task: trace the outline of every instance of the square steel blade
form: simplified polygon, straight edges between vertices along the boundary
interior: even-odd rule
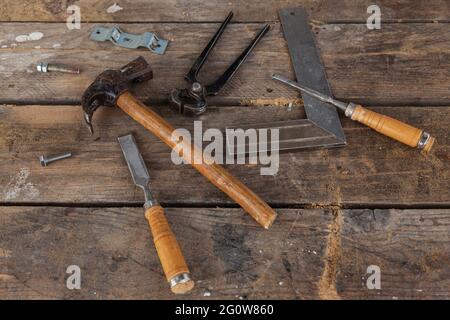
[[[310,28],[307,14],[305,9],[301,7],[281,9],[279,13],[284,35],[287,42],[293,67],[296,75],[297,81],[301,84],[329,96],[332,96],[324,68],[315,41],[313,33]],[[322,129],[332,134],[336,139],[336,144],[345,144],[346,142],[344,134],[336,108],[309,95],[302,95],[306,114],[308,119],[313,123]]]

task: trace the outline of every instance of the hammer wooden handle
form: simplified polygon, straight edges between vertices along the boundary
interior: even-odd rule
[[[221,166],[214,163],[210,164],[203,161],[199,164],[194,163],[191,158],[189,159],[187,154],[182,154],[183,158],[187,161],[204,176],[209,179],[212,183],[240,205],[246,211],[260,224],[266,229],[270,227],[276,217],[275,211],[265,202],[242,183]],[[176,147],[178,142],[172,139],[173,127],[166,121],[156,113],[142,103],[129,92],[124,92],[117,100],[117,104],[121,109],[154,134],[173,149]],[[188,143],[191,151],[191,155],[196,155],[202,157],[202,150],[193,144],[183,141],[183,143]]]
[[[350,118],[359,122],[375,130],[380,133],[400,142],[412,147],[418,147],[420,142],[423,137],[424,131],[392,118],[369,110],[359,105],[357,105]],[[429,137],[422,149],[426,152],[429,151],[435,141],[435,137]]]
[[[164,210],[161,206],[157,205],[146,209],[145,216],[149,223],[155,246],[164,272],[167,280],[170,282],[178,276],[190,273],[177,240],[169,225],[164,213]],[[191,290],[194,286],[194,281],[190,280],[178,283],[174,283],[171,288],[174,293],[185,293]]]

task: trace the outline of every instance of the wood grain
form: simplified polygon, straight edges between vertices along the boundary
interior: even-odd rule
[[[174,296],[167,287],[143,217],[141,208],[69,208],[47,207],[0,207],[0,299],[28,298],[101,299],[271,299],[346,298],[400,299],[421,298],[449,299],[449,257],[450,210],[341,210],[334,208],[312,209],[282,209],[278,221],[269,231],[248,223],[241,209],[171,208],[166,210],[168,219],[179,237],[183,239],[181,245],[196,281],[196,287],[186,296]],[[81,290],[67,290],[66,285],[68,265],[79,265],[82,274]],[[370,264],[381,268],[381,290],[368,290],[366,284]]]
[[[212,0],[208,1],[198,0],[187,1],[179,0],[156,1],[142,0],[122,0],[118,3],[123,9],[111,14],[106,11],[114,2],[103,0],[98,1],[80,0],[55,0],[51,1],[41,0],[24,0],[19,2],[12,0],[3,0],[0,6],[0,21],[66,21],[66,8],[72,4],[80,6],[82,21],[122,22],[189,21],[195,22],[204,21],[222,21],[230,10],[234,10],[235,16],[234,21],[246,22],[251,21],[277,21],[277,10],[285,7],[302,5],[306,8],[313,19],[325,21],[358,22],[365,22],[368,16],[367,9],[374,2],[369,0],[341,0],[337,1],[315,0],[262,0],[250,2],[243,0]],[[450,21],[450,9],[447,0],[418,0],[412,1],[402,0],[398,1],[384,0],[379,0],[375,3],[381,8],[383,22],[418,21]]]
[[[153,247],[141,208],[98,208],[0,207],[0,299],[29,298],[100,299],[216,299],[317,298],[316,282],[320,277],[323,264],[321,257],[325,249],[328,225],[332,215],[325,210],[282,210],[280,218],[271,230],[265,230],[248,221],[241,209],[204,209],[170,208],[166,209],[167,218],[179,238],[181,247],[196,283],[195,289],[181,297],[172,294],[163,275],[157,255]],[[79,265],[82,274],[81,290],[67,290],[66,285],[66,270],[69,265]]]
[[[335,254],[338,270],[336,285],[342,298],[353,299],[449,299],[450,285],[450,254],[448,249],[450,245],[450,219],[449,210],[371,210],[363,209],[361,210],[346,210],[342,211],[343,219],[341,242],[342,251]],[[367,290],[366,283],[369,275],[366,268],[371,265],[380,266],[381,276],[381,290]]]
[[[149,168],[153,183],[155,195],[163,204],[177,205],[204,205],[233,204],[231,200],[188,165],[174,165],[171,160],[170,149],[138,124],[117,108],[100,108],[94,116],[95,135],[91,136],[83,122],[81,106],[1,106],[0,111],[0,140],[0,198],[2,203],[15,203],[106,204],[110,205],[123,204],[142,205],[143,199],[142,192],[132,182],[117,141],[118,136],[133,133]],[[418,151],[391,140],[356,122],[346,119],[341,119],[349,145],[345,148],[291,152],[280,154],[277,176],[261,176],[260,170],[264,165],[226,165],[227,169],[271,205],[282,206],[313,204],[331,204],[383,206],[448,206],[450,202],[450,161],[449,131],[450,107],[380,107],[370,109],[425,129],[439,140],[429,157],[424,157]],[[198,119],[203,121],[203,130],[210,128],[222,129],[228,126],[301,118],[304,114],[302,107],[293,107],[290,112],[286,107],[219,107],[210,109]],[[192,131],[194,119],[184,117],[174,112],[167,106],[153,108],[176,128],[186,128]],[[42,154],[55,154],[70,150],[74,156],[44,168],[39,165],[38,156]]]
[[[168,0],[164,1],[122,0],[117,2],[123,9],[114,13],[106,13],[113,1],[64,0],[2,0],[0,6],[0,103],[20,105],[0,105],[0,299],[316,299],[450,299],[450,242],[450,122],[450,30],[450,6],[448,0],[377,0],[382,16],[382,30],[368,30],[365,25],[371,0],[263,0],[250,2],[242,0]],[[142,54],[150,63],[156,78],[134,89],[139,97],[152,104],[165,104],[154,109],[175,127],[193,129],[193,120],[174,113],[166,104],[171,88],[186,86],[183,76],[231,9],[236,14],[199,76],[206,84],[221,74],[246,46],[266,21],[272,28],[239,71],[219,95],[208,100],[212,108],[196,120],[203,120],[203,129],[302,118],[304,114],[298,92],[269,78],[272,71],[294,78],[288,52],[278,20],[277,9],[301,4],[307,9],[332,91],[337,98],[375,107],[368,108],[429,131],[438,141],[427,157],[348,119],[341,119],[348,142],[346,148],[282,153],[277,176],[260,176],[261,165],[226,165],[227,169],[278,210],[279,216],[270,230],[263,230],[240,209],[230,208],[235,204],[188,165],[176,166],[170,161],[170,149],[120,110],[103,108],[94,116],[95,135],[91,137],[83,123],[79,101],[84,90],[102,70],[118,68]],[[141,209],[143,194],[132,182],[116,137],[133,132],[150,171],[155,196],[168,207],[166,214],[197,284],[188,296],[174,296],[168,288]],[[124,31],[135,33],[151,31],[171,41],[165,55],[159,56],[144,50],[129,50],[88,40],[91,29],[96,25],[119,24]],[[36,73],[36,63],[43,61],[58,62],[81,67],[81,76]],[[82,30],[66,29],[66,7],[72,4],[81,6]],[[75,156],[44,168],[39,165],[38,155],[71,151]],[[81,290],[67,290],[68,265],[79,265],[82,272]],[[381,267],[381,290],[368,290],[366,284],[370,264]],[[15,37],[42,31],[42,40],[18,42]]]
[[[137,33],[151,30],[157,32],[160,36],[171,40],[167,52],[160,57],[146,50],[133,50],[115,47],[111,42],[98,43],[88,40],[93,24],[84,25],[80,31],[68,31],[64,24],[55,23],[33,24],[2,23],[0,27],[0,102],[7,103],[34,104],[79,103],[82,93],[98,74],[106,69],[119,68],[138,56],[143,55],[154,69],[154,79],[136,88],[135,93],[147,102],[166,103],[171,89],[186,87],[183,77],[217,28],[218,24],[185,24],[181,23],[159,24],[122,24],[124,30]],[[379,31],[370,31],[363,25],[348,24],[344,25],[327,24],[314,27],[319,48],[334,95],[338,98],[368,105],[448,105],[450,101],[448,82],[450,75],[450,31],[447,24],[419,24],[387,24]],[[296,90],[270,79],[270,73],[275,72],[294,78],[286,44],[278,23],[273,23],[271,29],[235,76],[217,97],[209,97],[210,105],[265,105],[269,104],[286,105],[300,96]],[[227,68],[247,45],[262,25],[258,24],[234,24],[229,26],[202,70],[199,78],[205,83],[213,81]],[[43,74],[36,71],[36,64],[42,61],[57,62],[81,67],[82,74],[77,76],[52,73]],[[41,40],[16,43],[15,38],[21,34],[28,34],[35,31],[43,32],[44,36]]]

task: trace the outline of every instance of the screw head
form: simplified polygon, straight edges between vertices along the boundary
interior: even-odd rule
[[[39,158],[41,166],[45,167],[46,165],[47,167],[47,161],[44,155],[41,155]]]

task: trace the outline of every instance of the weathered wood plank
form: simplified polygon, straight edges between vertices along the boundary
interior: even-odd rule
[[[332,216],[327,210],[281,210],[279,220],[270,230],[264,230],[255,224],[240,209],[202,209],[170,208],[166,210],[167,216],[178,238],[196,285],[193,291],[185,296],[176,296],[171,293],[165,280],[141,208],[104,208],[0,207],[0,299],[29,299],[48,298],[81,299],[176,299],[184,298],[199,299],[295,299],[318,298],[316,284],[322,273],[322,256],[326,247],[327,228]],[[81,290],[67,290],[66,285],[66,270],[69,265],[78,265],[81,270]]]
[[[395,210],[346,210],[342,211],[341,242],[341,248],[332,253],[338,269],[336,283],[337,291],[342,298],[350,299],[450,299],[450,253],[448,249],[450,245],[450,210]],[[368,290],[366,284],[367,278],[371,275],[366,272],[369,265],[375,265],[379,267],[381,272],[381,290]]]
[[[66,10],[69,5],[74,4],[80,7],[82,21],[131,22],[180,21],[222,21],[230,10],[234,10],[235,14],[234,21],[246,22],[253,21],[274,21],[278,20],[277,9],[301,5],[306,8],[313,19],[324,21],[352,21],[365,22],[368,16],[367,9],[374,2],[369,0],[343,0],[337,1],[315,0],[266,0],[250,2],[243,0],[212,0],[208,1],[198,0],[189,1],[175,0],[161,1],[137,0],[123,0],[116,2],[123,10],[108,14],[107,10],[114,2],[103,0],[98,1],[80,0],[57,1],[33,0],[16,1],[12,0],[4,0],[0,5],[0,21],[66,21]],[[381,8],[383,21],[450,21],[450,9],[447,0],[428,0],[402,1],[380,0],[375,3]]]
[[[68,31],[63,24],[33,24],[31,29],[21,24],[8,25],[0,39],[4,39],[3,45],[8,47],[0,50],[0,59],[2,66],[0,73],[0,90],[3,90],[0,100],[4,102],[13,102],[78,103],[84,90],[100,72],[112,68],[119,68],[140,55],[144,56],[154,69],[154,79],[140,88],[137,92],[140,97],[152,102],[166,102],[171,89],[186,86],[184,76],[217,28],[217,24],[150,24],[138,24],[124,26],[124,30],[139,33],[149,29],[157,32],[161,37],[172,40],[166,53],[161,56],[152,53],[147,50],[132,50],[116,47],[111,43],[99,43],[89,40],[89,35],[93,25],[84,28],[80,31]],[[271,69],[267,66],[277,59],[280,63],[276,70],[290,70],[289,56],[278,24],[273,29],[261,42],[233,79],[227,85],[218,97],[211,99],[211,103],[228,101],[232,104],[246,104],[258,99],[267,99],[273,101],[277,98],[286,97],[282,102],[286,103],[298,96],[296,92],[275,83],[270,78]],[[208,60],[199,77],[207,84],[222,74],[244,49],[262,26],[261,24],[231,25]],[[38,61],[49,61],[60,62],[79,66],[83,72],[78,76],[59,74],[40,74],[35,69]],[[23,33],[29,34],[30,30],[43,32],[44,36],[41,41],[22,42],[11,48],[17,35]],[[27,83],[30,79],[34,84]]]
[[[195,299],[250,299],[367,298],[390,299],[429,298],[449,298],[449,256],[450,210],[395,210],[283,209],[276,223],[267,231],[256,226],[240,209],[168,208],[167,215],[178,237],[196,283],[195,290],[185,297]],[[46,207],[0,207],[0,299],[20,298],[109,299],[178,299],[183,297],[172,295],[167,287],[140,208],[68,208]],[[66,285],[68,265],[78,265],[82,272],[81,290],[67,290]],[[381,290],[370,290],[366,288],[367,268],[372,264],[381,268]]]
[[[156,196],[161,202],[172,205],[183,204],[229,204],[234,203],[220,192],[189,165],[173,165],[169,148],[118,109],[112,108],[101,108],[94,117],[95,135],[91,136],[83,123],[81,108],[77,106],[0,106],[0,201],[11,203],[73,203],[142,204],[142,191],[133,185],[116,138],[131,131],[135,136],[151,173]],[[343,127],[348,140],[348,147],[338,149],[301,151],[280,154],[279,170],[276,176],[260,176],[261,165],[227,165],[228,169],[268,202],[279,205],[326,204],[400,206],[427,205],[448,206],[450,202],[450,158],[449,131],[450,107],[378,107],[373,110],[389,115],[426,130],[438,138],[433,154],[425,157],[418,151],[391,140],[357,123],[343,119]],[[282,120],[296,119],[304,116],[302,107],[295,107],[290,111],[285,107],[219,107],[209,109],[199,120],[203,120],[203,129]],[[193,128],[193,118],[187,118],[174,113],[168,106],[154,108],[176,128]],[[38,155],[70,151],[74,153],[73,158],[56,163],[44,168],[39,165]]]
[[[147,50],[132,50],[115,47],[110,43],[98,43],[88,40],[93,25],[85,25],[81,31],[68,31],[63,24],[46,24],[1,24],[0,31],[0,102],[29,104],[78,103],[84,90],[99,73],[107,69],[120,67],[139,55],[143,55],[151,64],[154,71],[154,79],[137,90],[137,94],[145,100],[158,103],[167,102],[168,93],[174,88],[186,86],[184,75],[217,28],[217,24],[126,24],[123,29],[132,32],[156,31],[162,37],[172,40],[165,55],[159,56],[151,53]],[[450,31],[446,24],[397,24],[384,26],[381,31],[370,31],[363,25],[325,25],[315,27],[316,36],[332,90],[337,97],[375,105],[389,105],[396,104],[425,105],[448,104],[450,100],[449,86],[450,70]],[[270,73],[277,72],[293,77],[289,55],[279,24],[273,24],[270,32],[261,42],[236,75],[218,96],[210,98],[211,104],[255,105],[268,104],[286,104],[299,96],[297,91],[270,79]],[[230,26],[207,62],[199,77],[206,83],[216,79],[249,43],[262,24],[236,24]],[[78,76],[59,74],[40,74],[35,69],[39,61],[59,62],[79,66],[83,72]],[[16,36],[38,31],[45,35],[39,41],[16,42]]]

